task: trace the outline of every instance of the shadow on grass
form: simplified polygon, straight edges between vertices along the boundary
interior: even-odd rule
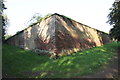
[[[20,77],[38,78],[46,78],[44,77],[53,78],[68,78],[85,75],[88,74],[94,73],[100,68],[104,65],[108,64],[108,63],[112,58],[113,57],[116,50],[116,49],[120,43],[118,43],[115,42],[102,46],[86,50],[82,52],[77,52],[77,53],[62,57],[60,59],[54,60],[50,59],[46,56],[39,56],[36,54],[30,51],[25,51],[16,47],[12,46],[6,45],[3,46],[3,72],[13,76]]]

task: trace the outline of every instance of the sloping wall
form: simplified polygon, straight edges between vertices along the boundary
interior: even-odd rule
[[[24,33],[22,32],[20,33],[15,35],[11,37],[7,40],[7,43],[13,45],[23,48],[24,44]]]
[[[104,44],[110,42],[110,40],[108,36],[109,35],[105,33],[89,27],[80,23],[77,22],[68,18],[61,16],[56,15],[56,26],[55,24],[56,30],[56,43],[57,53],[59,53],[63,55],[66,53],[67,54],[81,50],[84,50],[85,49],[94,47],[103,45]]]
[[[100,46],[106,43],[110,42],[110,40],[108,36],[109,35],[105,33],[89,27],[83,24],[77,22],[61,15],[58,14],[54,14],[49,17],[43,20],[39,23],[31,27],[29,27],[17,34],[7,40],[8,43],[12,45],[18,46],[25,49],[34,50],[44,50],[50,52],[57,53],[55,54],[62,55],[67,54],[81,50],[98,46]]]
[[[55,23],[54,25],[55,21],[55,17],[53,16],[52,16],[48,18],[35,25],[31,27],[31,26],[27,28],[24,30],[23,30],[17,34],[13,36],[7,40],[7,43],[13,45],[23,48],[27,50],[43,50],[53,52],[55,48]]]

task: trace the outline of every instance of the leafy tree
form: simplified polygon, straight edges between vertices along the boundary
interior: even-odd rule
[[[5,36],[7,32],[7,30],[9,23],[8,24],[9,20],[7,16],[8,15],[3,14],[2,19],[3,26],[2,27],[2,38],[4,43],[5,39]]]
[[[5,37],[5,39],[7,39],[11,37],[12,36],[14,35],[10,35],[6,34]]]
[[[50,13],[46,15],[43,17],[42,16],[40,13],[35,13],[32,18],[28,21],[28,26],[31,26],[36,24],[46,18],[50,16],[51,14]]]
[[[40,13],[35,13],[32,17],[28,22],[28,25],[32,25],[39,21],[41,18],[42,20],[42,17]]]
[[[110,32],[110,36],[113,40],[114,39],[118,41],[120,41],[120,1],[115,1],[112,6],[112,8],[110,8],[111,12],[109,13],[108,18],[110,20],[106,21],[111,25],[113,25],[113,27],[110,31],[109,34]]]
[[[5,36],[8,25],[9,19],[8,21],[8,17],[3,13],[3,10],[7,9],[4,4],[2,0],[1,2],[2,6],[1,11],[2,16],[1,14],[2,20],[2,41],[4,44],[5,40]]]

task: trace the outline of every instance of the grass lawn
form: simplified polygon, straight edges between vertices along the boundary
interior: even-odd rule
[[[112,42],[112,43],[90,49],[86,50],[82,52],[80,52],[74,53],[68,56],[61,57],[60,59],[54,60],[53,60],[46,56],[40,56],[35,53],[31,51],[26,51],[17,47],[12,46],[4,44],[3,46],[2,59],[2,66],[3,74],[6,74],[10,76],[18,77],[37,78],[69,78],[81,76],[95,73],[97,71],[105,65],[109,63],[109,62],[115,54],[116,53],[116,49],[119,45],[120,47],[120,43],[114,42]]]

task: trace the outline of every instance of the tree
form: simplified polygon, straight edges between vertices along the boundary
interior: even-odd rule
[[[115,1],[112,6],[113,7],[109,9],[112,11],[108,14],[108,21],[107,22],[114,27],[109,31],[110,35],[111,38],[116,40],[119,41],[120,41],[120,1],[118,0],[119,1]]]
[[[3,14],[2,19],[3,26],[2,27],[2,38],[4,43],[5,39],[5,36],[7,32],[7,29],[9,24],[9,20],[7,16],[8,15]]]
[[[28,22],[28,26],[31,25],[35,24],[36,23],[41,19],[42,19],[42,17],[40,13],[35,13],[32,17]]]
[[[11,37],[12,36],[14,35],[6,34],[5,37],[5,39],[7,39]]]
[[[5,36],[8,25],[8,21],[9,21],[7,16],[3,13],[3,10],[7,9],[4,4],[2,0],[1,2],[2,8],[1,7],[1,12],[2,16],[1,14],[2,20],[2,41],[4,44],[5,40]]]
[[[40,13],[35,13],[32,18],[28,21],[28,26],[31,26],[36,24],[46,18],[50,16],[52,14],[50,13],[48,14],[43,17],[42,16]]]

